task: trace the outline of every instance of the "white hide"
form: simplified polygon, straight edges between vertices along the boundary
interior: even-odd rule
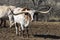
[[[23,9],[23,8],[18,7],[14,9],[13,13],[16,14],[21,13]]]
[[[15,26],[16,30],[16,34],[18,33],[17,29],[18,31],[16,24],[17,23],[19,23],[21,26],[21,28],[23,31],[25,26],[26,28],[29,24],[29,19],[26,24],[25,18],[25,14],[20,14],[18,15],[13,15],[14,19]]]

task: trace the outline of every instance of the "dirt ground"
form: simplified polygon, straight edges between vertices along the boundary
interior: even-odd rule
[[[5,27],[0,28],[0,40],[60,40],[60,22],[33,22],[31,23],[30,23],[29,28],[29,32],[28,32],[29,34],[29,38],[25,37],[25,38],[21,36],[17,36],[15,33],[15,28],[14,27],[10,28],[9,27],[5,28]]]

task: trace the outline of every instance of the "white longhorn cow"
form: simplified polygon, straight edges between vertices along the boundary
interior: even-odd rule
[[[13,9],[17,7],[13,6],[10,6],[2,5],[4,6],[0,6],[0,18],[4,18],[3,19],[7,17],[8,17],[11,12],[12,9],[13,11]],[[11,10],[10,10],[10,9],[11,9]]]

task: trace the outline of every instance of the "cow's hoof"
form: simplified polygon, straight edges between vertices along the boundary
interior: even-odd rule
[[[31,21],[34,22],[34,20]]]
[[[19,34],[15,34],[18,36],[19,36]]]

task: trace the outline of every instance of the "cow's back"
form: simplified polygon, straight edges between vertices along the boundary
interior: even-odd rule
[[[4,6],[0,6],[0,18],[8,14],[6,14],[8,11],[8,7]]]

